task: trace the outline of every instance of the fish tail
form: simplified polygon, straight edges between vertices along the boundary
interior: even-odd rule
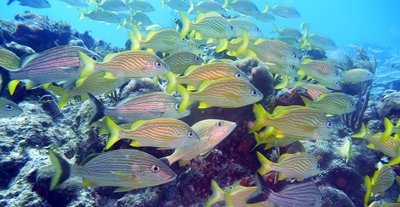
[[[58,95],[60,96],[59,103],[58,102],[59,108],[63,108],[68,102],[70,98],[71,98],[69,93],[67,92],[69,91],[65,91],[60,87],[52,85],[50,85],[49,84],[48,89],[52,91]]]
[[[77,9],[79,13],[79,20],[82,20],[85,16],[85,14],[81,9],[77,8]]]
[[[263,127],[266,126],[266,122],[270,119],[271,119],[271,115],[266,111],[262,105],[258,104],[254,104],[253,111],[255,115],[256,119],[253,124],[253,127],[250,128],[248,132],[251,133],[259,130]]]
[[[391,166],[392,166],[396,165],[400,163],[400,146],[398,146],[397,149],[397,157],[393,158],[388,164]]]
[[[303,96],[300,96],[306,107],[311,107],[312,105],[312,101]]]
[[[80,78],[86,77],[87,76],[95,70],[95,67],[96,61],[94,60],[84,53],[80,51],[78,51],[78,53],[81,59],[84,64],[84,66],[81,70]]]
[[[282,81],[273,88],[276,89],[281,89],[286,88],[289,84],[288,76],[287,75],[283,75],[282,77]]]
[[[271,171],[271,165],[274,164],[263,155],[259,152],[257,152],[257,157],[261,164],[261,166],[259,170],[257,171],[262,175],[264,175]]]
[[[187,12],[189,13],[193,12],[194,8],[194,5],[193,0],[189,0],[190,7]]]
[[[13,2],[15,1],[13,0],[9,0],[7,3],[7,5],[9,5]]]
[[[265,181],[262,175],[259,174],[261,173],[256,173],[255,178],[257,186],[257,190],[249,196],[248,197],[246,201],[247,204],[259,203],[260,202],[267,200],[271,192],[271,190]]]
[[[178,84],[177,83],[176,88],[178,92],[182,97],[182,100],[179,106],[179,108],[178,113],[182,113],[187,107],[189,104],[191,100],[190,99],[190,93],[186,88],[185,89],[182,85]]]
[[[60,184],[69,178],[71,173],[71,167],[69,163],[59,155],[54,152],[55,151],[49,150],[49,155],[50,161],[55,172],[55,173],[51,181],[50,188],[50,190],[52,190],[58,186]]]
[[[181,11],[178,13],[180,13],[180,17],[182,22],[182,28],[180,36],[180,39],[182,39],[189,33],[190,29],[190,21],[185,14]]]
[[[176,88],[177,82],[177,74],[176,76],[173,72],[169,72],[165,74],[168,80],[168,83],[166,88],[166,92],[169,94],[171,94],[174,90]]]
[[[214,180],[211,180],[211,186],[212,194],[208,200],[207,201],[205,205],[205,207],[207,207],[211,206],[216,203],[220,201],[224,200],[224,192]]]
[[[120,138],[119,133],[120,129],[117,124],[114,123],[110,118],[106,118],[106,120],[107,126],[110,132],[110,135],[108,141],[107,139],[106,148],[105,147],[106,151],[108,149],[118,141],[120,140]]]
[[[163,8],[165,4],[165,0],[161,0],[161,8]]]
[[[384,142],[388,140],[390,136],[393,132],[394,125],[393,125],[389,119],[385,117],[384,121],[385,131],[383,133],[381,137],[381,142]]]
[[[131,41],[131,50],[140,50],[141,46],[140,48],[140,41],[132,32],[128,32],[129,37]]]
[[[227,49],[228,45],[228,43],[229,43],[227,39],[220,39],[220,43],[219,44],[216,48],[216,50],[215,48],[216,52],[221,52]]]
[[[277,33],[278,31],[278,29],[274,23],[273,24],[273,31],[269,32],[272,34],[273,33]]]
[[[246,51],[249,41],[248,35],[246,30],[244,30],[243,35],[243,41],[242,43],[238,48],[236,52],[239,55],[245,51]]]
[[[263,138],[264,137],[262,137],[256,132],[253,133],[255,137],[256,143],[255,147],[250,151],[252,151],[257,147],[262,144],[264,144],[263,141],[264,141]]]
[[[362,123],[360,131],[357,133],[352,135],[351,137],[354,138],[363,138],[367,135],[367,131],[364,123]]]
[[[4,67],[0,66],[0,74],[1,78],[0,89],[0,97],[3,94],[4,90],[9,84],[11,80],[10,78],[10,74],[9,70],[5,69]],[[11,96],[12,94],[10,90],[10,87],[9,85],[9,89]],[[15,91],[15,88],[14,89]]]
[[[267,13],[269,9],[269,5],[266,1],[265,4],[265,9],[260,13]]]
[[[224,8],[226,8],[228,6],[229,2],[229,0],[224,0],[224,2],[221,6]]]
[[[92,115],[89,120],[89,125],[90,125],[97,121],[105,116],[104,111],[105,107],[95,96],[90,93],[88,93],[89,100],[93,111]]]
[[[366,193],[364,199],[364,206],[368,206],[368,202],[371,194],[371,189],[372,185],[370,177],[367,174],[365,177],[365,183],[367,190],[366,188]]]

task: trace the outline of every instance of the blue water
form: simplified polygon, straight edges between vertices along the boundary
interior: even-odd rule
[[[270,6],[280,3],[291,4],[300,12],[301,17],[297,19],[286,19],[276,16],[276,21],[274,22],[278,28],[287,27],[299,28],[302,21],[308,21],[313,32],[324,34],[332,38],[340,49],[350,44],[360,44],[367,43],[376,45],[385,48],[390,47],[394,57],[400,49],[400,16],[397,14],[400,9],[400,1],[393,0],[377,1],[349,0],[351,1],[327,0],[304,0],[300,1],[286,0],[287,1],[270,0],[268,2]],[[19,6],[19,2],[14,2],[8,7],[5,2],[0,6],[1,10],[0,19],[13,19],[15,14],[20,14],[27,10],[44,15],[48,15],[50,19],[67,21],[76,29],[80,32],[91,31],[91,35],[98,39],[104,40],[115,46],[124,47],[125,43],[128,39],[127,31],[122,28],[116,29],[116,24],[106,24],[102,22],[92,21],[87,18],[78,21],[79,14],[76,8],[68,8],[66,3],[58,0],[49,0],[53,8],[45,9],[37,9]],[[161,3],[157,0],[149,0],[157,11],[147,13],[152,21],[165,27],[172,27],[171,21],[173,17],[169,8],[165,7],[161,10]],[[276,37],[269,34],[273,27],[271,23],[265,23],[251,18],[262,30],[265,37]],[[254,1],[261,11],[265,8],[264,1]],[[194,18],[194,14],[190,17]]]

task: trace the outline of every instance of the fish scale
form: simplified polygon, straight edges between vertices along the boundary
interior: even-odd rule
[[[286,189],[279,192],[273,192],[272,190],[268,197],[269,200],[277,204],[281,207],[291,207],[295,206],[300,207],[306,207],[315,206],[316,202],[321,202],[322,198],[322,195],[318,188],[314,183],[310,182],[306,182],[304,183],[297,184],[287,187]]]
[[[371,192],[376,193],[383,192],[385,191],[393,184],[395,176],[395,173],[392,168],[388,165],[383,165],[379,171],[377,171],[381,173],[375,173],[377,174],[373,176],[372,183]]]
[[[291,47],[285,43],[281,41],[275,40],[262,40],[264,41],[257,42],[254,45],[249,43],[248,48],[256,53],[258,58],[263,61],[266,62],[270,62],[278,64],[287,65],[296,65],[299,63],[299,59],[297,57],[293,58],[293,54],[295,54],[295,53]]]
[[[304,177],[302,176],[308,177],[312,176],[318,173],[319,171],[316,167],[318,163],[314,156],[306,153],[298,153],[288,156],[284,156],[286,157],[282,160],[283,159],[278,159],[278,163],[274,163],[271,167],[271,170],[277,171],[281,173],[286,177],[294,178],[298,178],[299,176]]]

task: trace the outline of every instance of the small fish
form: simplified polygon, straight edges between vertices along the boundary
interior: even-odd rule
[[[226,204],[226,206],[245,207],[243,206],[250,207],[271,207],[275,206],[274,203],[268,201],[261,202],[254,204],[246,204],[246,200],[252,193],[256,192],[257,188],[256,186],[246,187],[239,184],[232,186],[227,187],[223,191],[214,180],[211,180],[211,186],[212,194],[205,204],[205,207],[209,207],[218,202],[224,200]],[[229,196],[226,195],[228,194]]]
[[[178,112],[180,100],[175,97],[171,95],[166,94],[162,92],[151,92],[132,97],[127,98],[118,102],[115,107],[107,107],[105,106],[91,94],[88,94],[91,105],[93,110],[93,114],[89,120],[89,124],[91,124],[106,116],[117,117],[118,124],[128,123],[132,123],[138,120],[147,120],[157,118],[167,118],[167,117],[179,119],[189,115],[191,110],[187,109],[184,112],[179,114]]]
[[[8,85],[8,87],[10,94],[14,93],[15,89],[20,81],[24,82],[27,89],[54,82],[66,82],[70,84],[79,78],[79,75],[83,66],[83,63],[79,57],[77,52],[81,52],[87,56],[91,60],[102,60],[102,57],[95,53],[85,48],[77,46],[64,45],[51,48],[40,53],[24,56],[20,63],[20,69],[11,71],[7,70],[0,70],[2,77],[2,86]]]
[[[261,165],[260,169],[257,171],[262,175],[264,175],[271,171],[275,171],[279,173],[278,180],[283,180],[287,178],[293,178],[299,181],[301,181],[305,179],[316,175],[320,173],[319,166],[318,162],[313,155],[306,153],[284,154],[281,155],[276,163],[272,162],[265,157],[259,152],[257,152],[257,156],[259,161],[260,161]]]
[[[269,9],[269,11],[270,11],[275,15],[285,18],[300,18],[300,13],[297,11],[298,10],[291,5],[287,4],[278,4]]]
[[[92,20],[103,21],[109,23],[119,23],[123,22],[115,13],[106,11],[107,10],[99,10],[97,11],[88,9],[87,13],[85,13],[81,10],[78,7],[79,16],[79,20],[81,20],[85,17],[87,17]]]
[[[264,107],[259,104],[254,104],[254,112],[256,119],[253,126],[249,129],[249,133],[251,133],[259,130],[265,126],[271,126],[275,128],[274,132],[277,138],[284,138],[284,137],[300,139],[311,139],[328,138],[331,131],[333,131],[332,126],[332,122],[326,118],[326,114],[317,109],[307,107],[297,106],[277,106],[274,111],[272,115],[267,112]]]
[[[299,40],[291,36],[279,36],[275,39],[281,41],[282,41],[290,45],[291,46],[295,47],[299,47],[300,45],[299,41],[297,41]]]
[[[23,109],[18,106],[19,105],[15,103],[10,100],[6,99],[7,98],[0,97],[0,118],[6,118],[10,117],[19,116],[23,111]]]
[[[348,82],[355,83],[362,82],[374,79],[374,74],[369,71],[365,69],[350,69],[352,70],[342,71],[341,74],[342,78],[342,82]]]
[[[262,33],[259,27],[251,21],[246,19],[240,18],[236,18],[234,19],[230,19],[228,20],[229,22],[234,28],[236,32],[236,37],[239,37],[244,35],[244,31],[246,31],[249,39],[254,39],[262,37]]]
[[[162,59],[169,66],[171,71],[175,74],[180,74],[184,73],[187,68],[192,65],[201,65],[205,62],[204,61],[200,56],[188,51],[178,51]]]
[[[125,78],[123,77],[136,78],[152,77],[164,74],[169,71],[169,67],[158,57],[151,53],[139,50],[137,51],[126,51],[118,53],[111,53],[105,56],[104,62],[98,62],[92,59],[85,54],[79,51],[79,56],[84,63],[84,67],[81,73],[81,77],[84,77],[96,70],[100,70],[105,71],[109,73],[107,77],[116,77]]]
[[[19,67],[20,62],[20,58],[15,54],[13,52],[3,48],[0,48],[0,66],[6,68],[4,69],[11,70],[18,69]]]
[[[143,26],[145,27],[153,25],[153,23],[150,19],[145,13],[141,12],[134,12],[131,16],[131,22],[137,25]]]
[[[295,65],[283,65],[271,63],[267,63],[268,68],[271,73],[283,76],[283,75],[287,75],[289,77],[299,77],[298,73],[297,75],[298,70]]]
[[[397,57],[393,57],[390,59],[385,61],[385,65],[388,66],[394,67],[395,65],[400,64],[400,56],[395,56]]]
[[[175,180],[177,175],[166,165],[153,156],[140,150],[130,149],[120,149],[101,153],[89,155],[79,166],[72,166],[64,159],[62,157],[51,150],[49,150],[49,157],[54,170],[55,174],[51,181],[50,190],[54,189],[60,184],[70,177],[78,176],[83,178],[82,186],[112,186],[119,187],[113,192],[122,192],[134,189],[160,185]]]
[[[380,193],[384,195],[386,190],[393,184],[396,176],[396,173],[395,173],[390,165],[384,164],[383,166],[376,171],[375,171],[374,175],[372,179],[367,175],[365,177],[365,183],[367,190],[364,200],[365,207],[368,203],[370,196],[375,196],[375,194]]]
[[[192,93],[187,90],[187,89],[180,85],[176,87],[178,91],[182,97],[182,101],[180,105],[179,112],[183,112],[192,101],[199,101],[200,103],[198,108],[220,107],[227,108],[236,108],[248,105],[257,102],[263,98],[263,94],[256,88],[250,83],[246,80],[239,78],[228,78],[213,80],[206,80],[199,86],[197,91]]]
[[[357,133],[352,135],[352,138],[360,138],[365,139],[369,142],[370,142],[367,146],[368,148],[380,151],[381,152],[387,156],[393,158],[388,164],[392,166],[397,164],[400,163],[400,143],[398,140],[394,140],[391,136],[384,142],[381,141],[382,135],[382,133],[377,133],[379,134],[372,135],[368,133],[364,124],[365,123],[362,123],[360,131]]]
[[[188,11],[190,7],[190,3],[186,0],[161,0],[161,8],[163,8],[165,4],[166,5],[170,8],[175,10],[182,11]]]
[[[260,11],[257,7],[252,1],[244,0],[234,0],[234,1],[229,3],[227,6],[227,8],[238,12],[245,15],[250,16],[256,17],[256,16],[260,15]]]
[[[335,43],[332,39],[325,35],[312,33],[308,36],[307,36],[305,32],[301,40],[300,41],[304,43],[299,47],[302,49],[312,50],[313,49],[325,51],[338,49]]]
[[[266,144],[265,148],[263,149],[267,150],[275,146],[282,147],[289,145],[298,140],[294,138],[285,137],[283,138],[278,138],[273,134],[274,128],[272,127],[266,127],[264,131],[259,133],[255,132],[253,133],[255,137],[256,142],[256,146],[253,149],[262,144]]]
[[[188,34],[190,30],[196,30],[196,39],[210,38],[214,38],[221,39],[226,38],[228,39],[234,37],[236,33],[233,26],[224,18],[218,13],[213,11],[205,13],[198,14],[195,22],[191,22],[181,10],[180,15],[183,26],[182,27],[180,38],[182,39]]]
[[[317,84],[313,84],[300,81],[298,81],[293,84],[295,86],[300,86],[306,89],[307,94],[314,100],[319,96],[322,94],[327,94],[332,92],[325,87],[325,86]]]
[[[214,11],[218,13],[223,16],[226,16],[227,14],[226,10],[224,8],[226,5],[221,5],[220,3],[213,1],[207,2],[209,1],[201,1],[196,5],[193,4],[193,0],[190,0],[190,7],[188,11],[188,13],[206,13],[210,11]],[[226,4],[229,2],[227,1],[226,1]]]
[[[200,140],[192,145],[190,145],[183,147],[179,147],[174,150],[174,153],[162,159],[166,160],[170,166],[171,165],[179,160],[179,166],[183,166],[191,160],[199,155],[208,155],[214,147],[218,144],[224,139],[236,128],[237,124],[233,122],[223,120],[213,119],[205,119],[194,124],[191,128],[200,136]]]
[[[396,126],[393,125],[391,121],[387,118],[385,116],[384,122],[385,130],[382,135],[381,141],[383,142],[387,141],[392,134],[395,133],[395,139],[398,139],[400,135],[400,119],[397,121]]]
[[[250,195],[246,202],[248,204],[254,204],[266,200],[274,203],[281,207],[288,207],[292,206],[303,207],[321,207],[323,197],[317,185],[310,181],[301,183],[294,184],[287,187],[279,192],[275,192],[271,190],[261,175],[258,172],[255,177],[256,182],[257,186],[257,191]]]
[[[166,89],[166,93],[172,93],[175,88],[177,84],[188,84],[187,90],[194,90],[198,88],[203,81],[208,80],[215,80],[223,78],[237,78],[245,80],[250,81],[246,74],[239,69],[235,66],[231,64],[222,62],[214,62],[216,63],[211,63],[203,65],[197,66],[192,66],[186,70],[183,76],[178,76],[170,72],[166,74],[169,82]]]
[[[199,135],[189,126],[184,122],[177,119],[169,118],[159,118],[147,120],[139,120],[135,122],[131,125],[129,130],[123,129],[117,126],[111,119],[107,118],[107,125],[110,132],[109,138],[106,144],[106,149],[108,149],[118,141],[122,138],[132,139],[131,146],[137,147],[148,146],[155,147],[159,147],[165,149],[169,149],[187,146],[192,145],[200,140]]]
[[[143,41],[142,38],[136,38],[142,34],[136,29],[134,29],[135,35],[133,33],[129,33],[129,36],[132,42],[131,50],[138,50],[141,48],[147,48],[149,52],[172,52],[178,50],[188,49],[189,47],[187,40],[181,40],[179,32],[172,29],[166,29],[158,31],[149,31]]]
[[[274,22],[275,20],[275,18],[271,13],[267,12],[261,12],[259,15],[255,16],[255,20],[256,19],[263,22]]]
[[[155,11],[155,9],[151,4],[144,0],[127,0],[127,3],[132,10],[144,12],[151,12]]]
[[[350,159],[353,153],[352,146],[352,144],[351,139],[345,141],[342,147],[338,148],[336,148],[337,152],[343,157],[345,157],[345,161],[347,164]]]
[[[355,101],[345,94],[338,92],[335,93],[321,94],[316,100],[312,101],[303,96],[300,96],[303,101],[304,102],[306,107],[311,107],[316,108],[325,113],[332,115],[340,115],[348,113],[350,113],[356,110],[356,101]]]
[[[129,78],[104,78],[107,72],[101,71],[96,71],[88,76],[80,79],[76,81],[75,88],[72,89],[64,90],[62,88],[52,85],[48,86],[48,89],[54,92],[60,96],[59,103],[58,102],[59,108],[63,108],[68,102],[72,98],[76,96],[81,96],[82,101],[86,100],[88,97],[87,93],[92,93],[90,94],[96,95],[105,93],[113,91],[128,81],[129,81]]]
[[[269,40],[260,38],[252,44],[248,44],[247,34],[245,32],[243,44],[238,48],[237,53],[239,54],[245,50],[246,48],[254,52],[261,61],[284,65],[295,65],[299,64],[299,52],[296,48],[292,47],[284,42],[276,40]]]
[[[18,0],[16,1],[19,1],[21,6],[26,6],[34,8],[39,8],[37,9],[44,8],[51,8],[51,6],[48,0]],[[7,5],[9,5],[13,2],[16,0],[13,0],[8,0]]]
[[[65,2],[71,6],[79,7],[83,7],[85,8],[89,7],[88,2],[87,4],[86,0],[59,0]]]
[[[102,0],[100,3],[96,4],[96,8],[95,11],[98,11],[98,7],[100,7],[105,10],[110,11],[126,11],[130,10],[130,8],[125,2],[125,0]],[[96,2],[93,0],[91,0],[91,2]]]
[[[284,28],[278,29],[274,23],[273,26],[273,31],[270,32],[271,34],[276,33],[280,36],[288,36],[292,37],[296,39],[300,39],[302,36],[302,34],[297,29],[293,28]]]

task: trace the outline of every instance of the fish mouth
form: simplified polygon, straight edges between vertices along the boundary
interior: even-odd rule
[[[174,173],[171,174],[166,176],[166,180],[167,180],[171,181],[176,179],[177,177],[178,176]]]

